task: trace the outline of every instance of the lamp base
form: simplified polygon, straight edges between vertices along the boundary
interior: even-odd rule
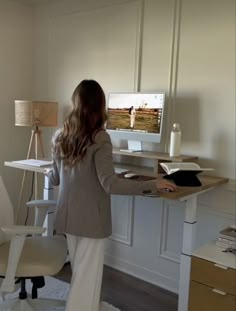
[[[43,159],[45,156],[42,139],[42,134],[41,129],[40,131],[37,125],[33,130],[32,128],[30,141],[27,155],[27,159],[30,159],[33,151],[33,146],[34,148],[35,158],[36,159],[38,159],[38,155],[39,149],[40,147],[40,151]],[[15,223],[17,223],[18,218],[20,210],[22,203],[23,191],[25,182],[26,174],[28,172],[24,171],[22,179],[19,197],[18,202],[17,211],[15,217]],[[35,193],[35,199],[38,199],[37,192],[38,194],[38,184],[37,173],[33,173],[35,174],[35,178],[34,183],[35,183],[34,187]],[[33,142],[34,143],[34,147],[33,144]]]
[[[34,147],[35,155],[35,159],[38,159],[38,154],[39,148],[40,146],[42,158],[46,157],[45,156],[42,140],[42,134],[41,129],[40,131],[37,125],[36,128],[32,129],[31,134],[31,136],[28,151],[27,155],[27,159],[31,158],[32,151],[33,147],[33,142],[35,142]]]

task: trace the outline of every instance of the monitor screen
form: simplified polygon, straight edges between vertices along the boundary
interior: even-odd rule
[[[120,133],[120,138],[131,140],[136,140],[154,142],[160,142],[163,122],[163,117],[165,97],[165,93],[109,93],[107,110],[108,118],[106,126],[107,130],[108,130],[115,134]]]

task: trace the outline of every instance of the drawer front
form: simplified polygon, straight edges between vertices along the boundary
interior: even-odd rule
[[[196,257],[192,257],[191,268],[191,280],[193,280],[206,285],[234,295],[236,295],[236,270],[231,268],[225,268],[217,265],[212,262],[201,259]]]
[[[198,283],[191,280],[190,289],[189,302],[189,306],[188,311],[235,311],[236,309],[236,297],[232,295],[228,294],[222,295],[224,294],[213,291],[213,289],[207,286]]]

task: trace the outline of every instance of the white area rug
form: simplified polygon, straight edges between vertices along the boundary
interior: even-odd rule
[[[45,287],[42,288],[38,290],[38,297],[41,298],[55,299],[62,300],[66,300],[69,292],[70,286],[68,283],[61,281],[51,277],[45,277]],[[99,311],[121,311],[121,310],[105,302],[101,302],[100,309]],[[54,307],[53,310],[51,307],[46,309],[42,310],[44,311],[63,311],[66,310],[62,307]],[[9,299],[18,297],[18,291],[15,292],[10,294],[6,294],[6,299]],[[27,279],[26,288],[28,293],[32,292],[31,291],[31,282]],[[0,301],[1,303],[1,299],[0,297]]]

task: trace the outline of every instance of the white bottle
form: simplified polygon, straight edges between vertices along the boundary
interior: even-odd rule
[[[169,153],[170,157],[178,156],[180,155],[181,139],[181,134],[180,125],[178,123],[174,123],[173,126],[170,137],[170,148]]]

